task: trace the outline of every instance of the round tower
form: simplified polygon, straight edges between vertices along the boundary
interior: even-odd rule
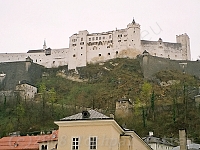
[[[140,32],[140,25],[138,23],[137,24],[133,18],[133,21],[127,25],[127,38],[128,36],[127,41],[127,47],[131,49],[134,49],[140,52],[141,53],[142,53],[141,48]]]

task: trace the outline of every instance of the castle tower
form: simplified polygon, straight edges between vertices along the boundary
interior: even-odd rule
[[[43,50],[45,50],[47,48],[46,43],[46,41],[44,39]]]
[[[190,41],[189,36],[185,33],[186,34],[178,35],[176,37],[177,43],[181,43],[182,47],[182,59],[189,60],[191,60],[190,45]]]
[[[133,18],[133,21],[127,25],[127,46],[129,49],[133,49],[140,52],[140,54],[142,53],[141,49],[141,45],[140,30],[140,25],[138,23],[137,24]]]
[[[115,116],[117,116],[123,118],[130,117],[128,116],[132,115],[133,111],[133,105],[131,101],[129,100],[131,99],[121,98],[123,99],[118,99],[120,100],[116,101],[116,105]]]

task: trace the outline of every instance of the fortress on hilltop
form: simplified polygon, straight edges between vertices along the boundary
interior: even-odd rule
[[[188,35],[184,34],[176,36],[176,43],[163,42],[161,38],[157,41],[151,41],[141,40],[140,35],[140,25],[133,20],[133,21],[127,25],[126,29],[119,29],[111,31],[99,33],[92,33],[90,34],[87,30],[81,31],[77,34],[73,34],[70,38],[69,44],[69,48],[55,49],[47,48],[45,40],[42,49],[34,50],[30,50],[26,53],[0,53],[0,62],[11,62],[26,61],[27,58],[29,58],[35,63],[43,66],[47,68],[51,68],[61,66],[68,65],[68,69],[76,69],[76,67],[82,67],[87,65],[87,63],[94,63],[108,61],[106,60],[117,58],[134,58],[138,55],[143,53],[146,50],[150,55],[159,57],[168,58],[174,60],[191,60],[190,47],[190,43]]]

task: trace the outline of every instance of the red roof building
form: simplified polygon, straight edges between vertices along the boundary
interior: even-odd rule
[[[58,135],[58,131],[54,131],[52,134],[48,135],[29,136],[20,136],[8,137],[4,137],[0,139],[0,150],[39,150],[39,143],[50,141],[57,141],[58,139],[57,140]]]

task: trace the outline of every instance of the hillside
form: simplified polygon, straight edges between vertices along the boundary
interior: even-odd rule
[[[180,72],[171,70],[167,71],[162,71],[154,75],[153,80],[144,80],[139,61],[138,59],[116,59],[103,63],[95,64],[90,64],[85,67],[78,69],[78,73],[71,71],[67,71],[67,66],[54,69],[45,69],[45,75],[37,84],[40,93],[34,101],[23,101],[19,96],[9,102],[5,99],[1,101],[0,118],[2,120],[0,124],[0,136],[6,135],[7,133],[20,130],[22,134],[30,133],[34,133],[33,131],[49,130],[53,128],[57,128],[53,121],[74,113],[86,108],[92,108],[101,110],[108,115],[115,112],[115,101],[123,97],[130,98],[134,103],[134,110],[133,115],[122,118],[119,116],[115,116],[116,120],[122,125],[126,124],[127,128],[133,129],[141,136],[145,136],[150,131],[154,131],[155,136],[169,137],[178,138],[178,128],[186,128],[188,132],[188,137],[193,138],[195,141],[200,142],[200,130],[199,126],[200,122],[200,107],[196,107],[193,98],[198,92],[200,80],[192,76],[184,74]]]

